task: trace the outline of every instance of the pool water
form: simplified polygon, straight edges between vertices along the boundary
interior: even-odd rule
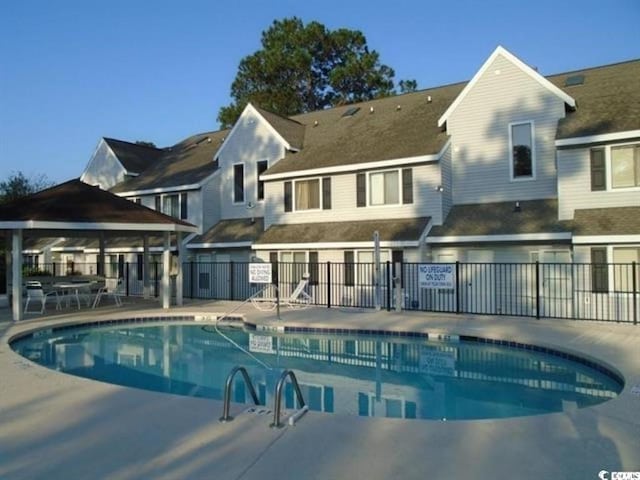
[[[426,338],[308,334],[279,334],[231,329],[217,331],[212,327],[193,324],[125,325],[41,331],[12,343],[12,348],[25,357],[44,366],[70,374],[115,384],[175,394],[222,399],[225,380],[230,370],[238,364],[247,368],[263,405],[273,405],[273,391],[283,369],[292,369],[298,378],[305,400],[311,410],[365,416],[447,420],[463,420],[513,417],[542,414],[592,406],[614,398],[622,389],[621,383],[610,375],[586,364],[526,349],[463,341],[433,341]],[[238,375],[232,394],[233,402],[251,403],[249,393]],[[283,403],[286,408],[296,408],[294,390],[286,384]]]

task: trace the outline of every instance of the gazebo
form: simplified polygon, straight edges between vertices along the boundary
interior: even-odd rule
[[[171,217],[75,179],[58,185],[24,198],[0,205],[0,231],[6,234],[7,250],[11,251],[11,269],[7,273],[12,282],[11,288],[13,320],[17,321],[23,319],[22,290],[23,239],[25,235],[35,238],[48,237],[69,237],[78,236],[99,239],[98,273],[103,275],[105,262],[105,244],[109,237],[121,237],[125,236],[142,237],[144,254],[143,281],[145,292],[149,292],[149,235],[163,235],[162,307],[166,309],[170,308],[170,266],[171,238],[174,233],[178,254],[178,264],[176,282],[176,304],[181,305],[183,300],[182,283],[182,264],[184,259],[183,234],[197,232],[197,227],[184,221]]]

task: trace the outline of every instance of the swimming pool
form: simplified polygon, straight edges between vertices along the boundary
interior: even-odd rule
[[[352,415],[419,419],[460,420],[514,417],[558,412],[595,405],[616,397],[622,388],[622,380],[609,370],[589,360],[533,346],[474,337],[410,335],[404,336],[261,332],[234,328],[217,331],[213,327],[195,323],[165,323],[161,324],[124,324],[51,329],[34,332],[11,343],[15,351],[37,363],[69,374],[121,385],[175,394],[222,399],[225,377],[236,364],[247,367],[262,404],[272,405],[275,385],[284,369],[295,370],[306,402],[311,410]],[[239,378],[234,386],[232,401],[250,403],[249,392]],[[296,407],[292,386],[286,385],[283,400],[285,408]]]

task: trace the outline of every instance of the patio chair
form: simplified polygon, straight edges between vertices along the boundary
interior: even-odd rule
[[[46,302],[49,300],[54,300],[56,304],[56,309],[59,310],[61,309],[60,301],[57,292],[53,291],[45,293],[42,286],[41,282],[35,281],[28,281],[26,284],[27,297],[25,302],[24,313],[40,313],[40,314],[44,313],[46,306]],[[29,305],[33,303],[39,304],[40,308],[39,312],[33,311],[34,312],[29,312]]]
[[[287,297],[280,298],[280,304],[288,307],[292,309],[303,309],[310,306],[312,298],[305,290],[309,282],[309,275],[305,274],[291,294]],[[275,309],[277,305],[277,299],[274,295],[263,297],[255,297],[251,298],[252,303],[257,310],[266,311],[270,311]],[[277,289],[278,287],[272,285],[273,289]]]
[[[124,282],[122,277],[117,279],[113,278],[106,278],[104,286],[99,288],[96,295],[92,308],[96,308],[99,304],[103,296],[111,296],[113,299],[116,306],[122,306],[121,297],[125,295],[124,288]]]

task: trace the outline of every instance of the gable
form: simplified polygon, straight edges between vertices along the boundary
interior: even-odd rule
[[[245,108],[226,138],[216,156],[222,160],[226,159],[232,163],[241,162],[248,157],[281,158],[286,150],[293,149],[290,144],[258,110],[249,103]]]
[[[498,75],[502,74],[501,69],[495,67],[496,63],[501,59],[510,64],[541,87],[567,104],[571,107],[575,107],[576,104],[574,99],[537,72],[502,47],[498,46],[454,101],[445,112],[438,120],[438,127],[444,125],[451,116],[465,100],[465,99],[474,89],[479,82],[487,75]]]
[[[104,139],[101,139],[83,172],[80,177],[81,182],[91,185],[96,185],[105,190],[110,188],[123,181],[127,171]]]

